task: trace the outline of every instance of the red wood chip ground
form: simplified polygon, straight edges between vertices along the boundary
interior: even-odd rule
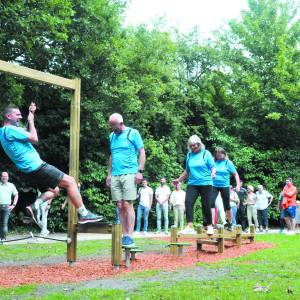
[[[112,268],[110,259],[83,259],[78,261],[71,267],[66,263],[55,264],[51,265],[36,265],[24,266],[4,267],[0,268],[0,287],[9,287],[27,284],[57,284],[68,283],[99,279],[118,275],[135,271],[143,271],[152,269],[173,270],[178,268],[189,267],[193,266],[198,262],[210,263],[219,261],[228,258],[239,257],[251,252],[272,247],[269,243],[255,242],[254,243],[244,244],[240,247],[234,246],[230,248],[226,247],[224,253],[216,253],[216,247],[208,245],[203,246],[205,251],[198,252],[198,257],[195,249],[195,245],[185,248],[183,257],[179,257],[164,253],[160,254],[152,254],[150,253],[138,254],[138,259],[132,263],[130,267],[126,268],[123,263],[119,270]]]

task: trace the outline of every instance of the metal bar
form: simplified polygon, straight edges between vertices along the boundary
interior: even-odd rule
[[[2,241],[1,240],[0,244],[8,243],[11,242],[25,240],[34,238],[31,236],[31,235],[27,237],[13,239]]]

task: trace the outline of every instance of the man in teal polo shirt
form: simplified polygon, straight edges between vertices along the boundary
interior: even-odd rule
[[[145,159],[145,153],[143,141],[138,131],[135,129],[125,126],[123,122],[123,118],[120,114],[114,113],[109,117],[109,124],[112,131],[110,135],[110,146],[111,154],[109,159],[108,174],[106,181],[107,186],[109,186],[111,190],[112,199],[118,206],[120,213],[120,219],[122,226],[122,231],[123,235],[122,242],[123,245],[134,245],[133,236],[135,220],[135,214],[133,206],[133,202],[137,197],[137,184],[142,182],[143,177],[142,173],[144,169]]]
[[[36,105],[32,102],[29,108],[28,118],[27,116],[28,125],[27,129],[20,126],[22,115],[18,107],[10,106],[5,109],[3,114],[4,118],[4,123],[2,128],[0,128],[0,142],[5,152],[18,169],[22,172],[27,182],[33,187],[38,188],[41,192],[41,200],[46,201],[57,196],[59,192],[59,188],[65,189],[70,201],[75,207],[79,215],[78,223],[84,224],[85,223],[101,221],[104,218],[87,210],[84,205],[79,190],[78,192],[77,184],[74,178],[66,174],[57,168],[45,162],[41,159],[39,154],[32,144],[38,143],[38,136],[34,121],[35,117]],[[34,207],[26,207],[34,218]]]
[[[8,224],[9,216],[11,211],[16,205],[18,201],[18,192],[14,184],[8,182],[9,178],[9,176],[7,172],[2,172],[1,176],[0,189],[0,238],[1,242],[5,241],[8,231]],[[12,197],[13,199],[13,204],[12,201]]]

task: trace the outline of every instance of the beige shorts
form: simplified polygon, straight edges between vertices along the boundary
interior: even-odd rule
[[[115,201],[122,201],[120,200],[129,201],[136,200],[137,194],[137,186],[135,180],[135,178],[136,174],[123,174],[125,175],[112,176],[111,179],[111,190],[112,200]]]

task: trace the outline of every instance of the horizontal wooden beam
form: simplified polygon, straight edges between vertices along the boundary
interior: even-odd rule
[[[101,233],[105,234],[113,232],[112,231],[112,224],[104,222],[98,222],[94,223],[78,224],[77,225],[77,232],[80,233]]]
[[[36,81],[61,87],[66,89],[75,90],[76,87],[75,80],[70,79],[47,73],[15,64],[0,60],[0,72],[3,72],[22,77]]]

